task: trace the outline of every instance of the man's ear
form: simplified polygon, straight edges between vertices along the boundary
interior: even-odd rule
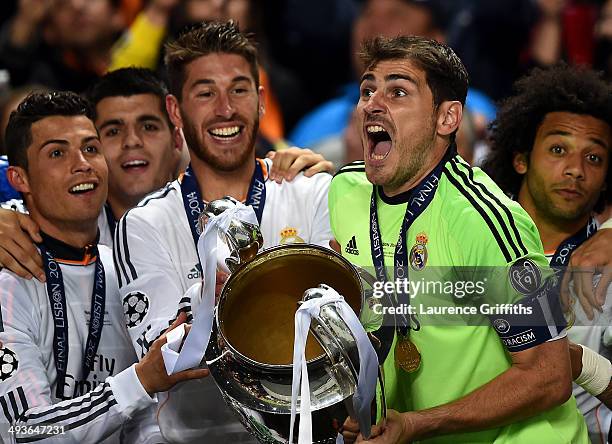
[[[177,128],[183,128],[183,123],[180,111],[180,108],[178,100],[173,94],[167,94],[166,97],[166,109],[170,119],[173,125]]]
[[[463,105],[458,101],[445,101],[438,106],[437,129],[437,133],[442,136],[447,136],[458,130],[462,119],[463,109]]]
[[[24,168],[15,166],[9,166],[6,173],[8,181],[13,188],[17,191],[24,194],[30,193],[30,188],[29,181],[27,173]]]
[[[259,107],[258,111],[260,120],[264,116],[265,112],[265,91],[263,86],[259,86],[258,91]]]
[[[522,175],[526,174],[528,168],[528,164],[527,153],[523,153],[515,152],[513,156],[513,165],[514,169],[518,174]]]

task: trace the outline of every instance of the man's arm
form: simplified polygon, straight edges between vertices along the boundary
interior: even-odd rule
[[[522,420],[563,403],[571,396],[571,374],[567,341],[565,338],[547,342],[524,351],[511,353],[512,365],[509,369],[492,380],[464,397],[452,402],[426,410],[402,413],[392,412],[387,419],[387,425],[374,431],[374,435],[382,431],[381,435],[371,440],[372,443],[403,443],[451,433],[474,431],[497,427]]]
[[[153,343],[177,317],[180,311],[191,311],[190,299],[183,297],[184,292],[177,269],[181,264],[174,264],[163,238],[154,226],[130,210],[120,221],[115,230],[113,255],[118,278],[119,290],[124,306],[134,307],[138,304],[144,308],[140,312],[126,313],[127,328],[138,359],[142,359]],[[195,257],[193,273],[202,273],[196,267],[198,261]],[[181,213],[178,217],[184,217]]]
[[[599,382],[603,377],[603,381],[608,380],[607,387],[600,393],[595,396],[607,407],[612,409],[612,378],[610,378],[609,370],[610,366],[606,358],[600,355],[596,354],[595,359],[591,360],[592,364],[586,370],[583,365],[583,346],[570,342],[569,347],[572,370],[572,376],[573,380],[588,392],[593,394],[593,380],[598,385],[602,384]],[[582,379],[587,379],[587,383],[581,383]],[[596,388],[594,393],[599,392],[600,388]],[[586,371],[586,378],[584,374]]]
[[[569,282],[573,280],[575,292],[588,318],[593,319],[593,310],[600,310],[605,302],[606,292],[612,280],[612,227],[607,227],[608,224],[612,225],[611,219],[603,224],[601,229],[579,247],[572,253],[568,267],[564,275],[561,290],[561,299],[566,307],[570,298]],[[596,273],[602,273],[595,289],[593,285],[593,278]]]
[[[2,380],[0,384],[0,422],[26,427],[15,427],[15,433],[9,434],[5,428],[1,430],[6,442],[14,442],[21,437],[33,442],[47,437],[42,433],[46,428],[39,427],[39,436],[33,436],[31,430],[36,430],[36,426],[54,426],[46,429],[62,434],[56,438],[62,441],[85,442],[98,442],[110,435],[135,413],[153,404],[152,394],[165,390],[182,380],[207,376],[207,370],[189,370],[185,373],[170,376],[166,374],[160,350],[166,340],[164,335],[154,343],[149,354],[142,361],[108,378],[87,394],[53,404],[51,393],[53,383],[47,376],[47,364],[38,343],[40,319],[35,315],[33,302],[27,288],[15,277],[4,272],[0,277],[0,300],[4,330],[0,335],[3,345],[0,354],[2,362]],[[186,319],[182,317],[173,328]]]
[[[43,283],[46,279],[42,266],[42,259],[33,242],[41,242],[38,225],[26,214],[18,213],[20,212],[0,208],[0,266],[10,270],[19,276],[29,280],[34,276]]]

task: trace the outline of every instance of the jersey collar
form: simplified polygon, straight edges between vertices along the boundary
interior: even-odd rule
[[[52,252],[56,261],[62,263],[84,265],[88,265],[95,262],[97,257],[97,246],[99,239],[99,230],[94,243],[81,248],[74,247],[63,242],[41,231],[40,233],[44,244],[50,252]]]

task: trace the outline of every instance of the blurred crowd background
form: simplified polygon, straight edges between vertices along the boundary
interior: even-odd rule
[[[361,158],[361,147],[352,123],[353,109],[359,96],[357,79],[362,68],[356,55],[361,41],[377,35],[417,34],[444,41],[454,49],[464,62],[471,77],[467,110],[458,141],[460,151],[468,161],[477,164],[486,151],[487,124],[495,117],[496,104],[510,94],[513,81],[535,66],[546,66],[562,62],[583,65],[604,71],[607,78],[612,80],[612,0],[1,0],[0,8],[0,129],[3,133],[9,113],[29,91],[49,88],[84,92],[96,78],[110,70],[128,66],[149,67],[163,76],[163,44],[192,23],[204,20],[236,20],[242,30],[251,32],[260,49],[263,84],[267,91],[266,115],[261,124],[260,151],[294,144],[320,151],[337,165]]]

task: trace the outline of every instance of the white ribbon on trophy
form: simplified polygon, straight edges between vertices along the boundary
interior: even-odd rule
[[[236,219],[258,225],[254,209],[239,202],[235,206],[227,209],[218,215],[214,215],[209,218],[203,233],[199,237],[197,248],[199,258],[203,267],[204,283],[203,290],[201,283],[195,284],[187,290],[185,295],[190,297],[192,301],[196,301],[199,295],[203,294],[199,305],[193,311],[193,321],[191,329],[181,349],[181,344],[185,333],[184,324],[167,333],[167,343],[162,346],[161,352],[168,375],[199,366],[203,358],[210,339],[214,316],[216,276],[219,232],[226,233],[232,220]],[[225,244],[219,247],[225,248]]]
[[[378,364],[377,356],[371,342],[353,309],[345,301],[343,297],[332,288],[326,286],[318,288],[324,296],[307,300],[302,303],[295,314],[295,335],[294,348],[290,432],[289,443],[293,443],[294,426],[297,407],[297,394],[300,387],[300,418],[298,444],[312,444],[312,425],[310,391],[305,350],[311,319],[318,317],[322,306],[330,303],[334,304],[341,318],[347,325],[356,341],[359,358],[359,370],[357,386],[352,400],[354,409],[362,432],[365,436],[369,436],[371,425],[371,403],[374,398],[377,380]],[[342,435],[338,435],[337,443],[343,443]]]

